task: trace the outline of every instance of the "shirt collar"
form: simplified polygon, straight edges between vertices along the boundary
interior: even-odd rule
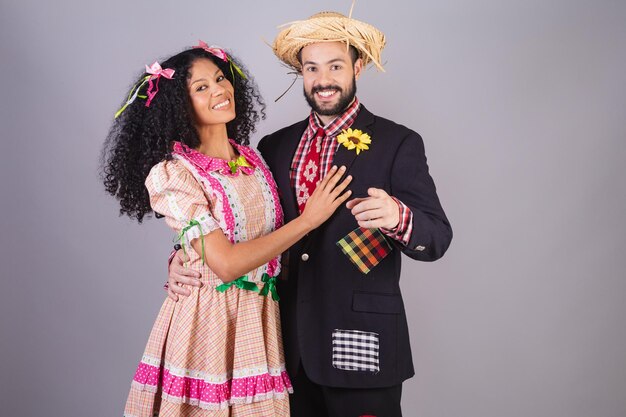
[[[254,171],[255,165],[251,162],[249,158],[246,158],[247,163],[251,166],[245,167],[240,166],[235,173],[232,173],[229,161],[224,160],[224,159],[211,157],[195,150],[180,142],[174,142],[173,153],[182,157],[197,168],[207,172],[211,172],[218,171],[222,174],[230,176],[236,176],[240,169],[244,174],[249,175]],[[245,157],[246,152],[244,151],[243,146],[238,144],[231,139],[229,139],[230,143],[237,151],[238,155]]]
[[[326,137],[336,136],[340,131],[349,127],[357,116],[360,109],[360,104],[356,96],[351,105],[342,113],[325,126],[324,126],[316,113],[312,110],[309,117],[309,128],[315,132],[320,129],[324,129]]]

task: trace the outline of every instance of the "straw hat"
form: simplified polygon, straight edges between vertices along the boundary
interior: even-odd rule
[[[353,46],[358,50],[365,67],[372,61],[380,71],[384,71],[381,62],[381,52],[386,43],[384,34],[373,26],[336,12],[320,12],[305,20],[292,22],[281,26],[288,26],[279,33],[274,41],[272,47],[276,56],[287,65],[297,71],[301,71],[301,66],[297,56],[302,48],[312,43],[340,41]]]

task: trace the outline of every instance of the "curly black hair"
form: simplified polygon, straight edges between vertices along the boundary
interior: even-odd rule
[[[160,161],[172,159],[171,151],[174,141],[179,141],[192,148],[199,146],[200,141],[193,123],[194,117],[187,86],[191,67],[197,59],[208,59],[221,69],[224,75],[234,87],[234,94],[236,117],[226,125],[229,138],[240,144],[248,145],[251,133],[253,133],[259,120],[265,118],[265,104],[254,81],[241,63],[229,53],[229,58],[246,74],[246,78],[241,77],[230,64],[201,48],[192,48],[175,55],[161,63],[162,68],[170,68],[175,71],[173,79],[159,79],[158,92],[147,108],[145,100],[136,99],[114,120],[103,147],[101,158],[101,175],[106,191],[120,201],[120,215],[127,215],[141,223],[145,215],[152,212],[148,193],[144,183],[152,167]],[[148,74],[143,72],[135,85],[139,85]],[[140,95],[146,95],[147,84],[141,88]]]

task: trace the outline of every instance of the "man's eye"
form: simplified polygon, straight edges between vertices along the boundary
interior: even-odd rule
[[[337,70],[341,69],[341,66],[339,65],[333,65],[332,67],[331,65],[331,70]]]
[[[305,70],[308,72],[315,72],[316,70],[316,68],[314,67],[307,67]]]

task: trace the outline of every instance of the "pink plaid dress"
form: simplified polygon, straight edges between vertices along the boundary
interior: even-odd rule
[[[229,168],[225,161],[207,157],[178,143],[174,147],[174,160],[158,163],[150,172],[146,184],[154,211],[165,216],[166,223],[180,236],[190,258],[188,266],[201,272],[203,287],[191,287],[191,295],[174,302],[167,297],[159,313],[133,380],[124,413],[125,417],[182,416],[221,416],[250,417],[289,416],[288,392],[292,392],[290,380],[285,371],[278,304],[269,291],[265,297],[254,291],[233,285],[224,290],[216,289],[223,283],[203,262],[189,244],[191,240],[219,229],[234,243],[253,239],[269,233],[282,225],[283,218],[274,180],[261,157],[250,148],[232,143],[251,166]],[[261,291],[280,270],[279,257],[246,274],[247,281],[255,283]]]

